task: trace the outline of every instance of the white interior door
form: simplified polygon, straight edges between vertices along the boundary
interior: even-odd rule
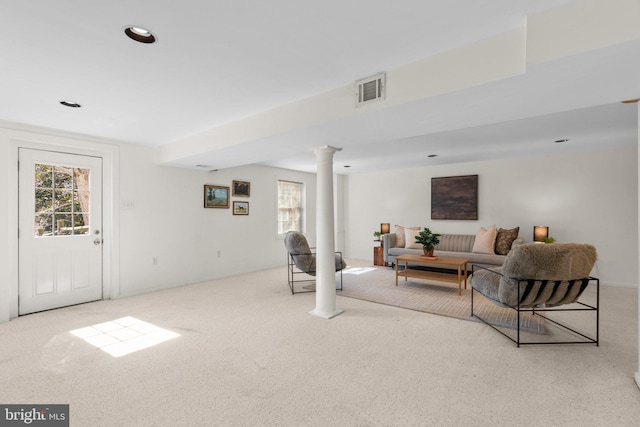
[[[19,149],[19,315],[102,299],[102,158],[32,149]]]

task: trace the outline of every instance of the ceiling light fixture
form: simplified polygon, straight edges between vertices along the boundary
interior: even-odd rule
[[[622,103],[627,104],[638,103],[640,100],[640,98],[633,98],[635,99],[630,99],[621,101]]]
[[[567,142],[570,140],[568,139],[557,139],[559,140],[555,140],[554,143],[562,143]]]
[[[60,101],[60,105],[61,104],[68,107],[75,108],[80,108],[81,106],[81,105],[75,102],[69,101]]]
[[[348,165],[345,165],[344,168],[349,168],[352,166]]]
[[[431,154],[426,157],[433,158],[437,157],[437,154]]]
[[[124,31],[127,36],[131,39],[138,42],[147,44],[156,43],[157,39],[154,34],[150,31],[144,28],[137,26],[127,26]]]

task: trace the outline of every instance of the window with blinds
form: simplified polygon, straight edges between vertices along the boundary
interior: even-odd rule
[[[283,235],[290,231],[296,231],[303,232],[303,192],[304,188],[302,183],[280,180],[278,180],[278,225],[278,234]]]

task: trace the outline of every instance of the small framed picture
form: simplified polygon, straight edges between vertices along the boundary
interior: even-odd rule
[[[229,208],[229,187],[224,186],[210,185],[204,185],[204,208]]]
[[[248,215],[249,213],[249,202],[235,201],[233,203],[233,215]]]
[[[250,182],[233,180],[232,185],[232,195],[234,196],[245,197],[250,197]]]

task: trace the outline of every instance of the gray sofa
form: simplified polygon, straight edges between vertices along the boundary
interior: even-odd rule
[[[440,235],[440,242],[435,248],[434,255],[439,257],[458,258],[468,259],[470,265],[474,264],[490,268],[492,267],[501,266],[506,258],[506,255],[475,253],[472,252],[476,235],[444,234]],[[403,254],[423,254],[422,249],[396,248],[396,233],[391,233],[382,235],[383,241],[383,248],[384,260],[387,265],[394,266],[396,257]],[[524,243],[523,237],[519,237],[513,242],[512,247],[516,245]]]

